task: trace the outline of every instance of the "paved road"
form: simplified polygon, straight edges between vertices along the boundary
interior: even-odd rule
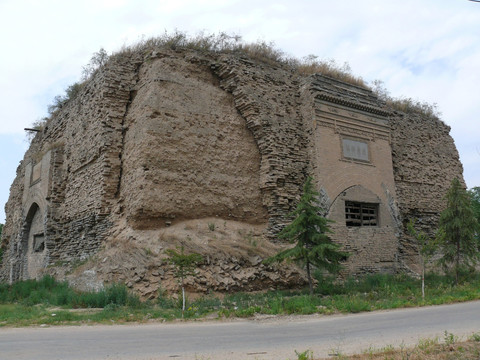
[[[461,304],[340,316],[321,316],[293,317],[242,321],[110,326],[89,326],[40,328],[0,329],[0,359],[17,360],[35,360],[120,359],[124,360],[171,359],[277,359],[284,360],[296,358],[294,351],[313,350],[316,356],[326,356],[336,351],[344,353],[364,350],[372,346],[376,348],[388,345],[413,344],[420,338],[443,336],[445,331],[464,336],[480,331],[480,301]]]

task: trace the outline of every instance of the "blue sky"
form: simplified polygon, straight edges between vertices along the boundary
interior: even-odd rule
[[[273,43],[288,54],[299,58],[313,54],[324,60],[335,59],[339,65],[348,62],[354,74],[370,82],[380,78],[394,97],[404,96],[437,104],[444,121],[449,125],[464,167],[464,176],[468,187],[480,186],[480,110],[478,98],[480,79],[480,4],[465,0],[294,0],[142,0],[86,0],[80,1],[58,0],[0,0],[0,29],[2,49],[0,60],[0,224],[5,218],[3,208],[18,165],[27,146],[23,129],[47,114],[47,107],[55,95],[62,94],[65,88],[80,78],[82,66],[87,64],[92,54],[102,47],[111,53],[142,38],[154,36],[177,29],[194,35],[200,31],[208,33],[221,31],[241,35],[245,41],[262,40]]]

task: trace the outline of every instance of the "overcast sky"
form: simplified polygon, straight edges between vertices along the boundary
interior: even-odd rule
[[[464,176],[468,187],[480,186],[480,110],[479,106],[480,62],[480,3],[464,0],[226,0],[75,0],[0,0],[0,30],[1,42],[0,73],[0,224],[5,220],[4,207],[16,169],[27,147],[23,129],[47,114],[47,107],[55,96],[63,93],[67,86],[79,80],[83,64],[87,64],[93,53],[103,47],[109,54],[140,39],[178,30],[194,35],[200,31],[239,34],[247,43],[259,40],[271,42],[290,55],[300,58],[313,53],[323,59],[335,59],[340,65],[347,61],[354,74],[369,82],[378,79],[383,81],[393,97],[404,96],[438,104],[443,120],[449,125],[464,167]]]

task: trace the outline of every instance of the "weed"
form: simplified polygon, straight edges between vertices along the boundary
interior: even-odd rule
[[[438,338],[428,338],[426,339],[420,338],[417,344],[417,348],[418,348],[424,352],[427,353],[438,344],[439,341]]]
[[[295,352],[297,356],[297,360],[313,360],[313,352],[311,350],[307,350],[303,352],[300,353],[295,350]]]
[[[348,357],[342,353],[340,349],[331,349],[328,355],[332,357],[335,357],[335,359],[340,360],[344,360],[348,359]]]
[[[471,335],[470,340],[476,342],[480,342],[480,335],[479,333],[475,333]]]
[[[68,272],[69,274],[71,273],[83,265],[87,263],[90,259],[89,257],[84,257],[86,258],[82,258],[76,259],[70,262],[70,268]]]
[[[455,334],[450,333],[445,330],[444,333],[444,341],[447,346],[455,344],[457,341],[458,343],[458,336],[454,335]]]
[[[157,304],[159,306],[162,308],[174,308],[175,306],[175,302],[172,298],[168,297],[168,295],[166,291],[160,287],[158,291]]]
[[[208,223],[208,229],[213,232],[214,230],[215,232],[215,227],[216,227],[214,223]]]

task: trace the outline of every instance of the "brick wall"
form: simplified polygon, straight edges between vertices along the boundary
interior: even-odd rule
[[[296,207],[306,176],[313,175],[330,218],[336,220],[334,238],[353,254],[348,263],[349,272],[396,271],[414,264],[415,250],[404,233],[403,224],[410,217],[419,218],[422,227],[432,233],[444,204],[442,198],[454,176],[462,177],[462,168],[448,127],[437,119],[391,112],[371,91],[321,76],[302,77],[286,66],[275,66],[243,57],[225,54],[202,54],[190,51],[161,50],[148,54],[126,53],[115,56],[84,85],[77,97],[57,112],[33,141],[18,169],[6,208],[7,219],[3,232],[4,259],[0,268],[0,278],[13,280],[32,275],[29,271],[26,246],[22,245],[33,222],[28,213],[33,203],[38,204],[41,218],[45,239],[45,251],[34,260],[38,268],[50,264],[70,264],[96,253],[114,229],[122,224],[139,229],[154,229],[187,219],[211,216],[255,224],[266,224],[265,238],[275,241],[277,232],[289,221],[287,214]],[[378,203],[379,225],[373,228],[351,228],[345,226],[345,200]],[[365,142],[368,146],[368,162],[357,161],[344,156],[343,139]],[[31,173],[37,183],[31,184]]]

